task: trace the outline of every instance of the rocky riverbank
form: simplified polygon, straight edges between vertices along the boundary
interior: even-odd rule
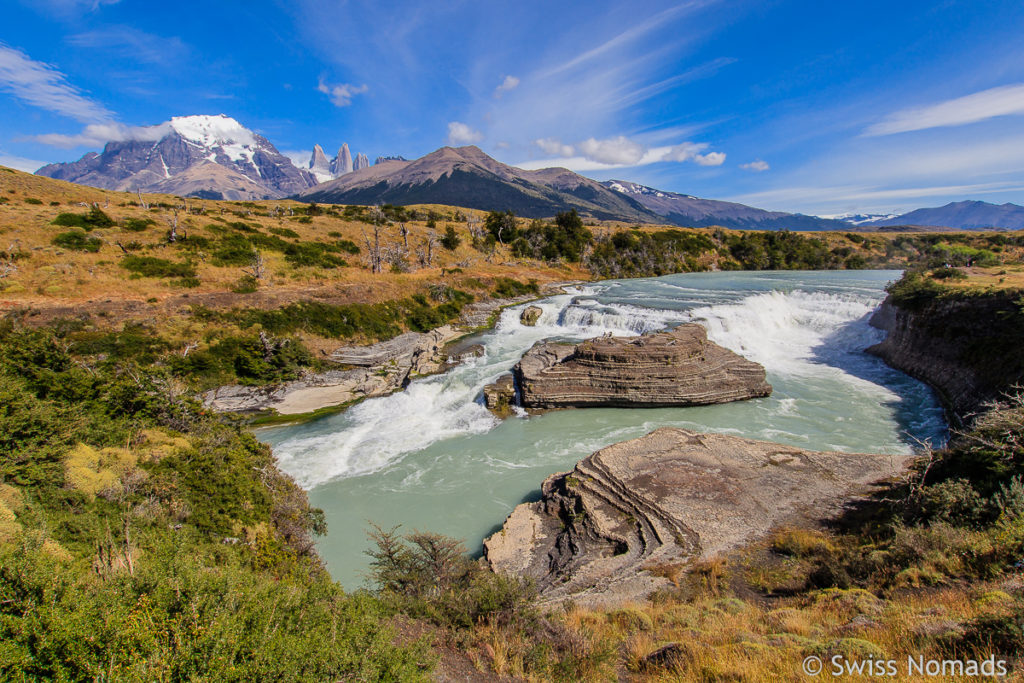
[[[330,360],[345,368],[318,373],[309,373],[299,380],[263,386],[228,385],[207,392],[202,396],[205,406],[217,412],[255,413],[271,410],[280,415],[300,415],[366,398],[386,395],[403,389],[413,377],[439,372],[481,352],[479,347],[451,348],[453,342],[491,323],[496,312],[505,307],[529,301],[534,295],[506,299],[497,299],[468,305],[457,324],[443,326],[426,333],[409,332],[373,345],[341,347],[330,354]],[[562,285],[553,285],[545,290],[546,295]]]
[[[810,451],[780,444],[674,428],[661,428],[643,437],[609,446],[580,461],[572,472],[553,475],[542,484],[542,500],[517,506],[499,531],[484,542],[486,560],[495,572],[534,578],[545,602],[571,599],[579,604],[598,605],[641,599],[670,582],[655,571],[659,565],[678,564],[719,554],[765,535],[773,527],[800,519],[820,519],[839,510],[849,499],[870,489],[872,483],[900,474],[913,456],[854,454]]]
[[[504,378],[484,391],[488,407],[499,409],[517,395],[519,404],[526,408],[545,409],[576,407],[650,407],[706,405],[767,396],[773,391],[767,382],[764,368],[708,340],[705,329],[697,324],[683,324],[673,330],[635,337],[603,337],[578,343],[540,342],[534,345],[513,369],[514,383]]]
[[[946,289],[935,285],[927,286],[905,276],[871,319],[871,324],[889,333],[884,341],[867,349],[888,364],[930,385],[936,392],[946,409],[948,420],[955,425],[966,425],[976,415],[984,411],[986,403],[996,400],[1024,382],[1024,318],[1019,305],[1020,292],[1016,290],[979,291]]]

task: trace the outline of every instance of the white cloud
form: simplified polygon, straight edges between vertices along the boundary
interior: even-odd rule
[[[621,135],[616,137],[602,140],[590,138],[579,143],[578,147],[585,158],[600,163],[616,165],[634,165],[642,159],[647,149],[642,145]]]
[[[0,150],[0,166],[4,166],[25,172],[32,173],[41,167],[50,163],[43,161],[30,159],[18,156],[5,154]]]
[[[726,158],[726,154],[721,152],[711,152],[707,154],[696,154],[693,159],[696,164],[703,166],[719,166],[723,164]]]
[[[684,142],[671,147],[663,156],[661,160],[666,161],[682,162],[694,160],[697,154],[708,147],[707,143]]]
[[[322,76],[318,82],[317,90],[322,93],[326,94],[334,105],[338,107],[346,107],[351,105],[353,96],[367,92],[369,88],[366,84],[358,86],[346,83],[333,85],[326,83]]]
[[[456,121],[448,123],[448,143],[454,145],[462,145],[473,144],[481,141],[484,138],[481,132],[471,128],[467,124]]]
[[[720,152],[698,153],[708,147],[707,143],[686,142],[673,146],[661,146],[648,148],[623,136],[602,140],[589,139],[575,146],[565,145],[553,138],[536,140],[534,144],[550,154],[562,153],[560,157],[529,161],[515,164],[519,168],[530,170],[553,167],[566,168],[577,172],[639,167],[662,162],[681,162],[690,161],[705,166],[718,166],[724,162],[726,155]],[[572,155],[577,149],[580,155]]]
[[[572,157],[576,151],[572,145],[564,144],[559,140],[555,138],[542,138],[534,141],[534,144],[547,154],[565,157]]]
[[[770,170],[770,165],[766,162],[760,159],[753,160],[755,161],[740,165],[740,169],[748,170],[754,172],[762,172]]]
[[[495,144],[495,149],[504,150],[509,148],[510,146],[508,142],[504,141],[500,141],[496,143]]]
[[[878,136],[941,127],[958,126],[997,117],[1024,113],[1024,84],[1014,84],[990,89],[925,107],[901,110],[889,115],[882,121],[871,126],[864,131],[866,136]]]
[[[155,126],[128,126],[118,123],[112,123],[90,124],[80,133],[76,135],[48,134],[33,136],[32,139],[47,145],[64,148],[71,148],[79,146],[102,146],[109,142],[138,141],[157,141],[172,130],[169,121]]]
[[[506,75],[502,83],[496,88],[494,93],[495,97],[500,97],[503,93],[515,89],[520,83],[520,79],[511,75]]]
[[[33,60],[21,51],[0,43],[0,88],[28,104],[86,123],[112,120],[115,115],[100,104],[92,100],[68,82],[66,76],[51,65]]]

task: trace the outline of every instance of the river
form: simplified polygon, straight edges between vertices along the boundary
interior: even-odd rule
[[[868,325],[868,318],[884,297],[884,284],[900,277],[899,271],[775,271],[677,274],[665,277],[592,283],[536,303],[544,310],[536,328],[519,325],[521,306],[505,310],[495,328],[478,336],[486,355],[439,375],[415,381],[403,392],[362,402],[345,412],[305,424],[260,430],[257,437],[272,445],[280,466],[308,490],[311,503],[325,511],[330,532],[317,545],[333,577],[349,590],[362,586],[367,565],[367,523],[433,531],[464,539],[470,551],[478,551],[483,538],[497,529],[516,504],[537,497],[541,480],[606,445],[642,435],[660,426],[676,426],[775,441],[810,449],[886,453],[908,452],[924,440],[939,443],[946,437],[942,411],[930,389],[862,351],[885,335]],[[482,407],[481,388],[511,368],[527,349],[542,338],[577,340],[606,334],[636,335],[682,322],[704,324],[711,340],[765,366],[774,394],[768,398],[713,406],[684,408],[566,410],[499,420]]]

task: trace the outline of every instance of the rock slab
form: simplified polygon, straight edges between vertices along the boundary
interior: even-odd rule
[[[534,578],[545,601],[555,602],[571,598],[581,604],[606,605],[644,598],[654,590],[670,585],[667,579],[650,574],[646,568],[713,556],[761,537],[780,524],[805,519],[820,519],[840,510],[846,501],[869,490],[871,484],[902,473],[912,456],[815,452],[779,444],[674,428],[661,428],[643,437],[609,446],[585,458],[570,472],[553,475],[543,482],[541,501],[517,505],[500,531],[484,541],[485,558],[494,572]]]
[[[764,367],[708,340],[705,329],[697,324],[684,324],[672,330],[632,338],[602,337],[575,344],[542,341],[531,348],[513,370],[523,408],[597,407],[656,407],[706,405],[767,396],[773,391],[766,379]]]

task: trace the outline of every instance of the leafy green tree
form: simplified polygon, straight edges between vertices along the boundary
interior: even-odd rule
[[[510,210],[503,212],[497,211],[493,211],[488,214],[485,220],[485,228],[499,243],[504,244],[514,241],[518,236],[519,232],[517,226],[514,213]]]

